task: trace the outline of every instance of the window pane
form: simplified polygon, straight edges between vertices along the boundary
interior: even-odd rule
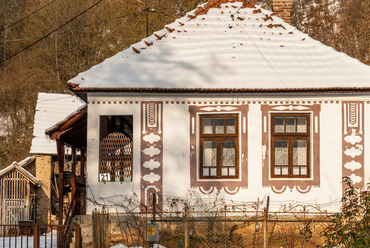
[[[275,140],[274,143],[275,151],[274,149],[275,157],[275,165],[288,165],[288,140]]]
[[[235,176],[236,175],[235,171],[235,167],[229,167],[229,176]]]
[[[217,145],[216,141],[203,141],[203,166],[206,167],[216,167],[217,165]]]
[[[229,168],[225,167],[223,168],[222,168],[221,172],[222,170],[222,176],[228,176],[228,169]]]
[[[217,134],[224,134],[224,118],[214,118],[214,123],[215,125],[214,130],[215,128],[214,133]]]
[[[203,118],[203,134],[212,134],[213,132],[213,118]]]
[[[300,175],[300,171],[299,166],[294,166],[293,169],[293,175]]]
[[[286,133],[295,133],[295,117],[286,117]]]
[[[229,134],[234,134],[235,132],[235,118],[227,118],[225,119],[226,123],[226,133]]]
[[[279,166],[275,166],[274,173],[276,175],[281,175],[281,167]]]
[[[307,165],[307,141],[305,140],[293,140],[293,165]]]
[[[297,133],[306,133],[307,131],[307,117],[297,117]]]
[[[289,166],[282,166],[282,175],[288,175],[289,174],[288,167]]]
[[[301,166],[301,175],[307,175],[307,166]]]
[[[217,168],[210,168],[211,174],[211,176],[217,176]]]
[[[209,176],[209,168],[203,168],[203,176]]]
[[[235,166],[235,150],[236,152],[235,145],[235,141],[233,140],[229,141],[222,141],[222,166]]]
[[[284,117],[274,117],[274,129],[276,133],[283,133],[284,131]]]

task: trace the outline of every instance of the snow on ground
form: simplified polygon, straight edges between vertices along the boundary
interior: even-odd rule
[[[122,244],[118,244],[118,245],[113,246],[110,248],[144,248],[140,246],[135,246],[129,247]],[[167,248],[159,244],[155,244],[154,243],[153,248]]]
[[[18,237],[0,237],[0,248],[7,248],[9,247],[16,248],[33,247],[34,237],[20,236]],[[54,230],[50,233],[47,233],[46,238],[44,234],[40,236],[40,247],[42,248],[57,247],[57,232],[58,231]]]

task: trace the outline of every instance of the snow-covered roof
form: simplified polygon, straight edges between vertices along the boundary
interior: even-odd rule
[[[22,168],[31,162],[32,162],[36,159],[35,158],[34,156],[31,156],[19,162],[13,162],[12,164],[5,168],[1,170],[0,171],[0,177],[2,177],[16,170],[19,172],[33,183],[34,185],[39,186],[39,180],[29,172],[26,169]]]
[[[243,7],[243,0],[233,1],[218,6],[219,1],[213,0],[191,12],[187,16],[177,20],[163,29],[133,45],[128,49],[118,53],[70,80],[70,88],[76,91],[82,91],[156,89],[170,89],[179,91],[213,89],[245,89],[254,91],[260,89],[264,90],[299,89],[346,89],[363,88],[370,89],[370,67],[311,38],[276,16],[271,11],[265,10],[251,2]]]
[[[64,119],[77,109],[78,109],[85,104],[81,99],[75,96],[64,94],[39,93],[37,102],[36,109],[34,124],[33,136],[32,143],[30,151],[31,154],[57,154],[56,144],[56,140],[51,140],[48,135],[45,134],[45,130],[53,126],[57,123]]]

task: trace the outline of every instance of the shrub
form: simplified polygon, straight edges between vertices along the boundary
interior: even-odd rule
[[[343,194],[341,211],[334,216],[334,223],[330,225],[324,230],[323,234],[326,238],[324,247],[370,247],[370,240],[369,236],[370,232],[370,184],[367,185],[366,189],[362,190],[354,187],[353,183],[349,177],[345,177],[342,182],[346,184],[345,194]]]

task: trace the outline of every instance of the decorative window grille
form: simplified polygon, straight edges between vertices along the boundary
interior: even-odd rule
[[[133,155],[133,143],[131,139],[123,134],[118,132],[115,132],[108,135],[100,141],[100,154],[99,169],[99,173],[109,173],[111,181],[132,181]]]

